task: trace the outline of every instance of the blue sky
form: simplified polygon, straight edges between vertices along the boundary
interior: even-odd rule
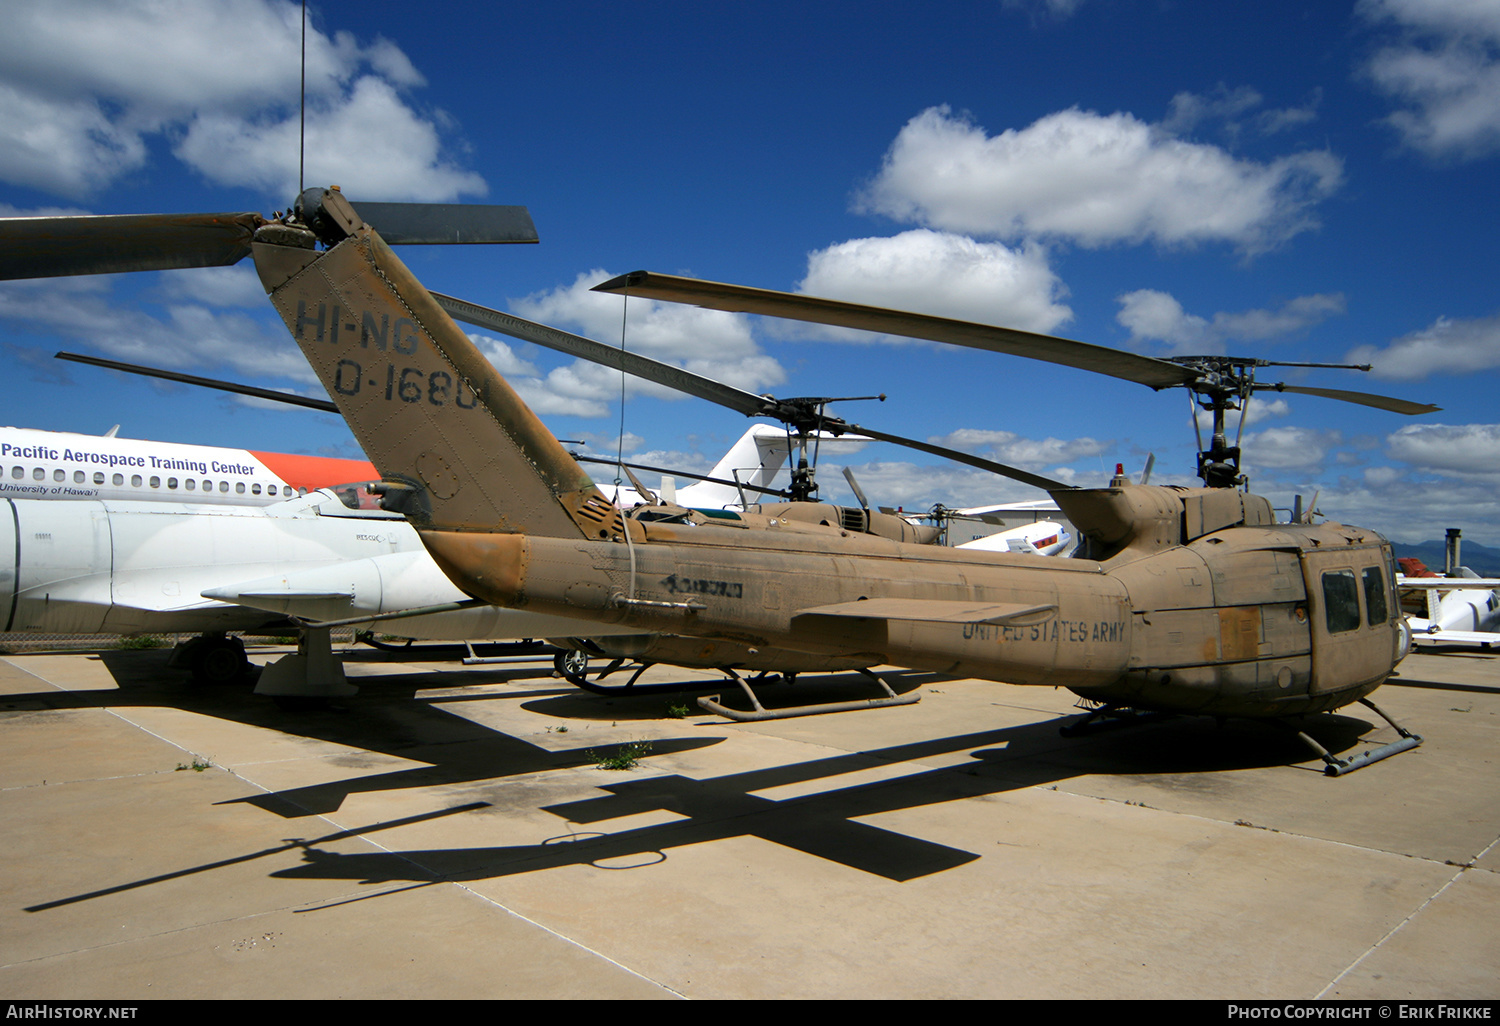
[[[988,3],[524,4],[317,3],[311,6],[308,184],[338,183],[351,198],[525,203],[542,235],[540,246],[402,251],[428,286],[619,345],[620,300],[589,295],[587,285],[639,267],[1034,329],[1156,355],[1217,352],[1289,361],[1374,362],[1375,373],[1286,370],[1287,382],[1385,393],[1445,407],[1418,419],[1298,395],[1255,400],[1244,433],[1251,485],[1281,507],[1316,491],[1326,515],[1414,542],[1459,525],[1470,539],[1500,546],[1500,420],[1492,400],[1500,351],[1495,241],[1500,223],[1500,0],[1363,0],[1353,3],[1198,4],[1117,0]],[[296,185],[297,6],[272,0],[150,4],[24,0],[7,5],[8,31],[0,42],[0,206],[5,213],[272,210],[288,205]],[[835,412],[892,432],[958,445],[1051,476],[1090,485],[1157,453],[1156,483],[1195,483],[1187,397],[1026,360],[631,301],[624,344],[748,388],[784,396],[888,393],[888,402],[847,404]],[[191,442],[355,456],[352,439],[338,420],[59,363],[50,354],[65,348],[314,394],[317,386],[245,265],[236,269],[23,283],[0,286],[0,350],[10,387],[6,421],[23,426]],[[556,432],[612,454],[622,426],[619,377],[513,340],[478,340]],[[825,496],[847,498],[837,466],[852,465],[873,502],[916,508],[1030,498],[1025,487],[882,445],[825,457]],[[704,470],[747,425],[739,415],[630,383],[623,418],[625,446],[637,459]]]

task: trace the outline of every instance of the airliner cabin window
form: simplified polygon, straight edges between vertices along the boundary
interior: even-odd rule
[[[259,483],[253,483],[251,487],[251,493],[255,495],[261,494],[261,487]]]
[[[12,469],[12,477],[15,479],[22,479],[24,476],[24,468],[17,466]]]
[[[1358,588],[1354,572],[1350,570],[1327,571],[1322,575],[1327,624],[1330,633],[1341,633],[1357,629],[1360,625],[1360,613],[1358,599]]]
[[[53,477],[54,481],[61,482],[66,481],[66,472],[61,469],[55,469]]]
[[[86,476],[83,471],[74,471],[74,483],[80,484],[85,482]]]
[[[184,484],[186,490],[195,490],[196,482],[192,479],[185,479]]]
[[[45,469],[38,467],[33,470],[33,479],[40,481],[45,480]]]
[[[1384,577],[1380,567],[1376,566],[1363,569],[1363,576],[1368,622],[1371,626],[1384,623],[1388,620],[1387,594]]]
[[[103,472],[95,472],[93,476],[93,483],[97,485],[101,485],[105,483],[105,476]]]
[[[236,494],[244,494],[246,490],[244,482],[237,482],[235,488]]]

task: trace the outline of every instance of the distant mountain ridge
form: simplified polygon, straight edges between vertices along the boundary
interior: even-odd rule
[[[1460,551],[1460,562],[1484,577],[1500,577],[1500,550],[1462,539]],[[1421,560],[1428,568],[1440,574],[1444,571],[1446,544],[1440,540],[1411,544],[1392,543],[1396,558],[1414,557]]]

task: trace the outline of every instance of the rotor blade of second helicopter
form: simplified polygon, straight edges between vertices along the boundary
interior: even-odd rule
[[[339,414],[337,406],[329,401],[215,379],[128,363],[64,352],[57,352],[54,358],[144,376],[151,377],[273,401],[329,413]]]
[[[579,462],[613,466],[617,465],[676,477],[684,477],[694,480],[738,488],[780,498],[786,498],[786,491],[757,486],[744,482],[737,482],[676,469],[630,462],[622,462],[604,457],[585,456],[573,453],[572,457]]]
[[[721,405],[747,416],[762,415],[772,404],[767,399],[687,370],[513,315],[439,293],[433,292],[434,299],[455,319],[496,331],[639,377]]]

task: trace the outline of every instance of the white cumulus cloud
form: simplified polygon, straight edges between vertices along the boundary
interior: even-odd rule
[[[1364,18],[1378,25],[1395,25],[1402,38],[1375,51],[1364,71],[1377,88],[1403,106],[1387,119],[1409,146],[1435,157],[1463,159],[1481,156],[1500,149],[1500,5],[1482,0],[1362,0],[1357,9]]]
[[[943,107],[931,107],[910,120],[890,147],[880,172],[859,199],[861,209],[943,230],[1003,238],[1057,238],[1093,248],[1119,242],[1183,245],[1222,241],[1254,254],[1317,225],[1313,206],[1333,193],[1342,183],[1342,162],[1327,151],[1303,151],[1265,163],[1237,158],[1219,147],[1181,139],[1128,113],[1102,114],[1073,108],[1043,117],[1028,127],[989,136],[983,128]]]
[[[1054,437],[1032,439],[1004,430],[962,429],[946,435],[928,438],[930,443],[990,457],[999,462],[1031,469],[1052,465],[1062,465],[1084,458],[1097,457],[1111,447],[1111,443],[1102,443],[1092,438],[1059,439]]]
[[[301,9],[289,0],[16,0],[6,6],[5,32],[0,33],[0,178],[65,196],[86,196],[146,163],[150,138],[166,138],[176,156],[215,183],[256,187],[283,201],[291,196],[297,183]],[[310,23],[307,36],[308,174],[367,198],[445,200],[487,191],[482,177],[460,168],[444,155],[439,131],[442,114],[419,114],[402,95],[424,81],[400,49],[384,38],[361,44],[350,32],[326,33]]]
[[[1372,364],[1372,373],[1377,377],[1395,380],[1421,380],[1433,374],[1464,374],[1500,366],[1500,313],[1489,317],[1466,319],[1439,318],[1426,328],[1398,338],[1385,347],[1363,346],[1350,351],[1345,358],[1349,363]]]
[[[1345,311],[1345,297],[1341,294],[1316,294],[1293,298],[1277,308],[1216,313],[1211,319],[1187,313],[1176,298],[1165,292],[1146,289],[1123,294],[1117,298],[1121,308],[1117,316],[1118,323],[1130,330],[1132,343],[1151,341],[1165,343],[1173,355],[1215,355],[1224,353],[1225,342],[1266,342],[1293,335]]]
[[[1325,431],[1292,426],[1271,428],[1246,434],[1242,441],[1243,461],[1248,469],[1282,469],[1315,467],[1320,465],[1334,447],[1342,443],[1342,434],[1337,431]]]
[[[238,378],[282,377],[318,387],[316,374],[268,310],[257,314],[216,310],[198,303],[169,302],[162,317],[112,303],[107,279],[53,279],[32,283],[7,283],[0,287],[0,320],[37,324],[123,361],[173,369],[230,368]]]
[[[807,276],[799,283],[798,291],[811,295],[1047,333],[1073,317],[1070,309],[1058,301],[1067,291],[1049,266],[1044,249],[1032,242],[1012,249],[1000,243],[985,243],[960,235],[917,228],[891,237],[856,238],[809,254]],[[816,329],[817,333],[831,337],[870,338],[869,334],[840,333],[835,329]],[[815,329],[798,328],[803,335]]]
[[[1404,427],[1388,437],[1387,448],[1391,457],[1424,470],[1457,477],[1485,477],[1493,479],[1500,475],[1500,424],[1475,424],[1459,425],[1423,424]]]

